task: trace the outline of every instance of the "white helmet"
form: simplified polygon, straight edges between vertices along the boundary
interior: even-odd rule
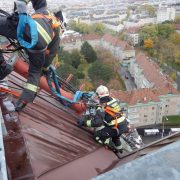
[[[100,85],[96,90],[96,92],[100,99],[101,98],[107,96],[109,96],[109,91],[107,87],[102,85]]]

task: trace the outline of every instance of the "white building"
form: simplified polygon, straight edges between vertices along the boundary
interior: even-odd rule
[[[143,88],[162,88],[168,86],[169,86],[169,84],[173,85],[176,89],[177,88],[177,84],[173,81],[166,75],[162,73],[158,65],[150,59],[144,54],[142,53],[138,53],[135,58],[131,60],[129,67],[129,71],[132,77],[133,77],[138,89]]]
[[[130,44],[134,46],[138,44],[139,42],[139,27],[133,27],[126,30],[126,39]]]
[[[162,123],[162,120],[163,116],[178,115],[180,116],[180,93],[175,89],[171,86],[171,87],[158,88],[154,89],[147,88],[139,89],[131,91],[117,91],[111,90],[110,92],[111,96],[116,98],[120,100],[120,105],[126,109],[127,109],[127,116],[131,123],[135,125],[136,126],[140,126],[156,124]]]
[[[174,21],[175,17],[176,11],[174,7],[160,6],[159,7],[159,8],[157,12],[157,23],[161,23],[165,21]]]

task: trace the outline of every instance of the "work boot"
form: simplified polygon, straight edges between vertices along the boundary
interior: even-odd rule
[[[105,140],[104,143],[107,147],[113,151],[117,148],[116,147],[114,143],[111,138],[109,138]]]
[[[22,100],[18,100],[15,105],[15,110],[18,112],[20,112],[26,107],[27,103],[26,101]]]
[[[114,152],[117,153],[123,153],[123,149],[122,145],[118,145],[120,146],[115,146]]]

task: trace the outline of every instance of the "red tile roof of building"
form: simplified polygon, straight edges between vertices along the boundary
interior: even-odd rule
[[[180,24],[175,24],[175,28],[176,30],[180,30]]]
[[[127,33],[131,33],[134,34],[139,32],[140,27],[131,27],[127,29],[126,30]]]
[[[97,40],[101,40],[101,36],[94,34],[85,34],[87,35],[83,35],[83,39],[84,41]]]
[[[156,102],[160,101],[159,100],[158,96],[155,94],[154,94],[152,90],[147,88],[142,88],[144,89],[139,89],[127,92],[115,91],[111,91],[112,96],[119,99],[121,101],[128,103],[130,105],[134,105],[138,103],[147,103],[151,101]]]
[[[168,77],[160,72],[160,69],[158,65],[147,57],[146,56],[144,53],[138,53],[136,56],[136,61],[140,68],[142,69],[145,76],[150,83],[154,83],[154,87],[158,88],[162,88],[166,87],[166,86],[170,81],[169,77]],[[172,84],[172,79],[171,82]]]
[[[76,36],[72,35],[64,37],[61,39],[61,44],[72,43],[72,42],[81,41],[83,40],[83,37],[80,35]]]
[[[117,38],[113,37],[112,35],[106,34],[102,37],[103,40],[110,43],[114,46],[120,47],[122,50],[134,50],[134,47],[130,46],[126,41],[121,41]]]
[[[122,102],[124,102],[128,104],[129,105],[134,105],[138,103],[143,103],[145,104],[149,102],[158,102],[160,101],[159,96],[163,95],[172,94],[177,95],[175,94],[180,94],[173,86],[170,86],[168,87],[157,89],[144,88],[131,91],[120,91],[110,90],[110,92],[111,96],[118,99]]]

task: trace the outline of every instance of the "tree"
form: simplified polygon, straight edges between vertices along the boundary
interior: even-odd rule
[[[72,64],[72,60],[71,53],[70,54],[67,50],[66,52],[63,48],[60,48],[58,52],[58,56],[60,60],[61,61],[62,61],[67,64],[71,64],[70,65]]]
[[[153,48],[153,41],[150,39],[145,39],[144,42],[144,48],[148,49]]]
[[[77,72],[77,70],[70,65],[66,64],[63,64],[59,66],[56,71],[57,71],[57,74],[61,77],[65,79],[70,75],[68,74],[73,74],[73,79],[71,81],[72,84],[76,86],[80,85],[79,84]]]
[[[158,35],[163,38],[168,38],[170,34],[171,34],[176,31],[175,30],[175,29],[173,25],[169,23],[163,23],[165,24],[161,23],[163,24],[158,24],[157,27],[158,31]]]
[[[99,35],[103,35],[105,30],[105,26],[101,23],[96,23],[92,25],[92,31]]]
[[[175,23],[180,23],[180,16],[177,16],[175,19]]]
[[[154,6],[150,5],[143,5],[141,8],[141,10],[145,10],[151,17],[154,17],[156,12],[156,10]]]
[[[152,24],[148,25],[146,25],[140,29],[140,37],[142,40],[149,39],[153,40],[153,41],[157,38],[158,32],[156,26]]]
[[[77,69],[81,62],[81,56],[80,52],[76,49],[74,49],[71,54],[72,62],[72,66]]]
[[[88,74],[92,81],[104,81],[105,83],[109,82],[109,81],[112,77],[113,76],[113,72],[111,68],[108,66],[100,62],[96,61],[95,61],[89,69],[88,72]]]
[[[96,61],[97,57],[96,53],[90,44],[86,41],[82,44],[81,49],[80,53],[81,51],[81,53],[84,57],[88,63],[92,63],[92,62]]]
[[[171,42],[177,45],[179,45],[180,43],[180,34],[176,33],[174,33],[170,35],[170,38]]]
[[[119,68],[117,64],[119,63],[119,62],[112,54],[110,50],[108,52],[108,50],[101,47],[99,47],[96,49],[97,57],[98,61],[102,62],[102,63],[107,65],[112,68],[114,72],[118,72],[119,70]]]

